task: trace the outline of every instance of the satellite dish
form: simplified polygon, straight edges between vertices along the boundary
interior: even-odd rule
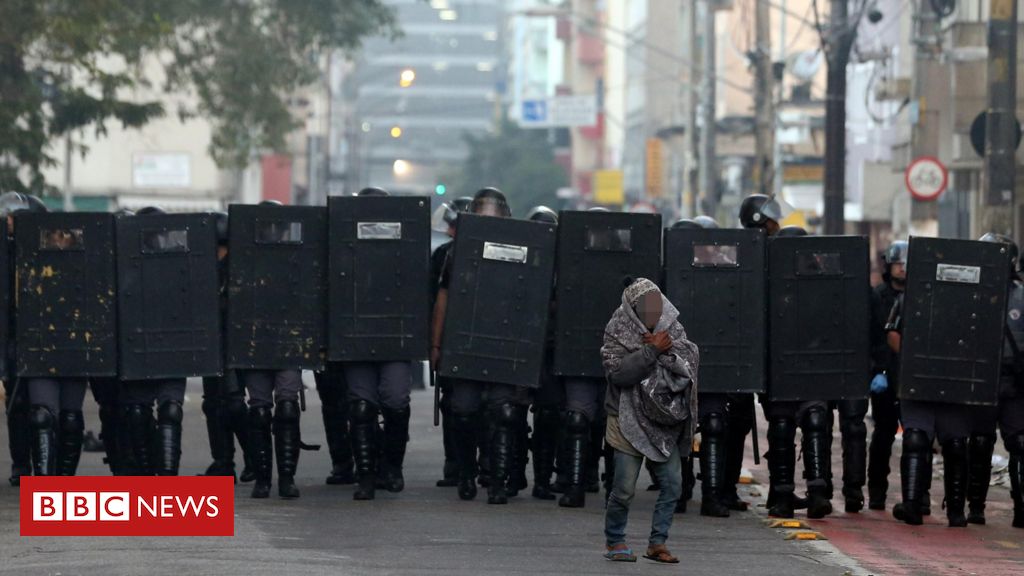
[[[790,63],[787,68],[792,75],[804,82],[812,80],[822,66],[824,59],[824,53],[820,50],[799,51],[790,58]]]

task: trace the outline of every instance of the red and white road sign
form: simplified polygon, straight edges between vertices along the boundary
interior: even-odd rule
[[[905,179],[906,187],[914,198],[919,201],[935,201],[946,190],[948,183],[948,170],[939,160],[933,157],[927,156],[914,160],[908,167],[905,173]]]

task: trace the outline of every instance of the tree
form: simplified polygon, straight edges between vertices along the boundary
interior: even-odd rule
[[[522,129],[504,117],[497,132],[483,136],[466,135],[465,140],[470,153],[464,164],[444,181],[453,183],[449,188],[459,195],[472,195],[477,189],[487,186],[494,186],[504,192],[516,216],[523,217],[536,205],[544,205],[558,209],[557,189],[566,185],[567,177],[565,169],[554,161],[554,152],[546,130]]]
[[[283,150],[286,135],[297,125],[288,110],[287,96],[316,78],[318,55],[329,49],[354,50],[365,36],[380,33],[398,34],[392,11],[379,0],[4,0],[0,5],[0,191],[14,190],[41,193],[47,188],[40,171],[54,162],[49,149],[54,139],[69,132],[91,127],[102,136],[109,121],[119,121],[126,127],[138,127],[168,112],[157,99],[139,101],[137,89],[159,88],[166,92],[192,91],[198,98],[198,106],[175,110],[181,118],[202,114],[214,123],[210,154],[223,167],[244,167],[255,150],[266,149]],[[165,74],[157,87],[144,75],[144,64],[153,57],[162,64]]]

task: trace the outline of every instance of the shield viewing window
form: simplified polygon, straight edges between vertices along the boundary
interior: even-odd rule
[[[80,251],[85,249],[83,229],[77,228],[71,229],[44,229],[40,230],[40,250],[61,251]]]
[[[796,273],[799,276],[809,276],[842,275],[843,273],[841,253],[836,252],[797,252]]]
[[[586,241],[585,250],[607,251],[628,252],[632,252],[632,233],[631,229],[618,229],[608,228],[594,229],[588,228],[586,231]]]
[[[187,230],[143,230],[141,233],[141,252],[149,254],[166,253],[181,253],[188,252],[188,234]]]
[[[694,267],[739,267],[738,258],[739,245],[694,244],[693,249],[693,261],[692,263]]]
[[[357,225],[357,240],[400,240],[402,237],[402,222],[359,222]]]
[[[257,221],[255,224],[255,242],[258,244],[302,244],[302,222],[264,221]]]

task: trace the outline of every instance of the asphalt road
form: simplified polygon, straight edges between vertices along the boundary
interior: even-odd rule
[[[636,564],[611,563],[603,559],[603,499],[592,494],[583,510],[560,509],[554,503],[534,500],[526,492],[506,506],[488,506],[483,493],[473,502],[460,502],[454,490],[433,487],[441,469],[441,430],[432,426],[430,391],[414,392],[410,443],[406,466],[406,490],[400,494],[378,493],[377,501],[352,502],[352,487],[325,486],[324,481],[329,465],[326,449],[301,454],[298,481],[303,496],[296,501],[268,500],[250,500],[250,485],[237,486],[235,536],[219,538],[31,538],[18,536],[18,490],[0,485],[0,574],[180,576],[186,574],[247,575],[346,575],[429,574],[459,575],[664,574],[715,575],[738,574],[834,575],[870,573],[829,542],[786,540],[787,530],[766,527],[762,509],[723,519],[702,518],[695,512],[700,503],[691,503],[691,512],[676,517],[668,545],[683,562],[677,566],[658,565],[642,559]],[[182,474],[199,473],[209,461],[198,383],[190,383],[186,405]],[[655,492],[642,492],[634,502],[629,541],[635,550],[644,550]],[[302,425],[305,442],[324,443],[317,393],[310,391]],[[80,475],[106,475],[100,453],[85,453],[80,468]],[[0,427],[0,467],[5,477],[10,461],[6,449],[6,426]],[[99,426],[94,403],[86,399],[87,429]],[[755,485],[743,490],[749,499],[761,499],[761,488]]]

